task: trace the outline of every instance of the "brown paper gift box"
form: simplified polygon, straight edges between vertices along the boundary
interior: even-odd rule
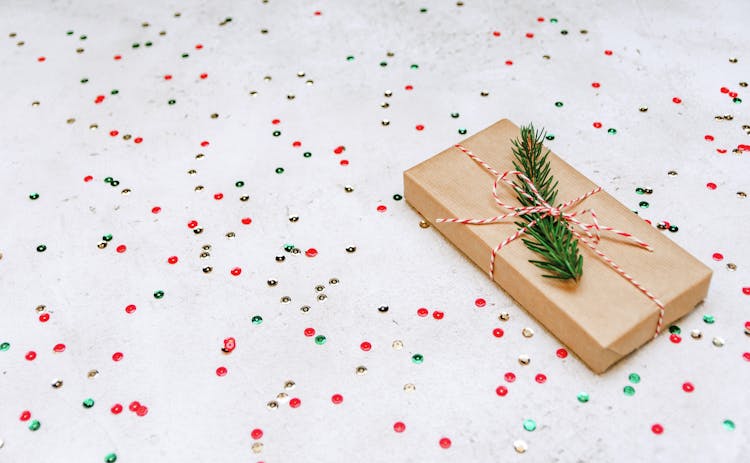
[[[503,248],[496,256],[494,280],[542,324],[572,350],[596,373],[603,372],[616,362],[654,337],[660,309],[653,302],[581,243],[579,247],[584,258],[583,275],[578,283],[542,278],[543,271],[527,261],[537,257],[518,239]],[[497,216],[505,212],[496,205],[492,196],[493,175],[454,146],[404,172],[405,200],[487,275],[492,248],[517,230],[513,218],[504,223],[482,225],[436,223],[436,218],[483,218]],[[629,232],[646,242],[654,249],[650,252],[608,232],[603,232],[599,248],[659,299],[665,306],[664,327],[690,312],[707,294],[712,271],[603,190],[565,212],[591,208],[595,210],[600,224]],[[519,137],[520,129],[508,120],[502,120],[460,143],[500,172],[513,169],[511,140]],[[549,159],[554,177],[558,182],[558,202],[570,201],[597,186],[552,152]],[[518,204],[514,190],[501,184],[497,191],[505,204]]]

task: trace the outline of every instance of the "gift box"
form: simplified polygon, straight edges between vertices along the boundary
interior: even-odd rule
[[[596,251],[579,242],[580,253],[583,257],[583,273],[578,280],[560,280],[541,277],[544,271],[528,261],[540,258],[519,239],[506,244],[492,257],[498,244],[517,233],[519,217],[509,218],[498,223],[480,224],[438,221],[447,218],[486,218],[500,216],[508,211],[499,208],[492,191],[498,175],[487,169],[493,168],[500,173],[513,170],[513,140],[519,137],[521,129],[508,120],[501,120],[488,128],[404,172],[404,195],[409,204],[482,270],[488,273],[513,298],[576,354],[596,373],[600,373],[650,340],[671,323],[690,312],[707,294],[712,271],[655,228],[603,190],[590,194],[597,186],[552,152],[548,155],[551,171],[558,182],[557,202],[561,204],[584,195],[591,194],[562,212],[582,222],[581,210],[595,210],[597,224],[620,230],[622,234],[600,231],[601,240],[591,239],[594,228],[578,228],[584,239],[594,244]],[[497,201],[522,207],[513,188],[500,181],[496,187]],[[631,234],[649,245],[650,251],[627,237]],[[488,271],[493,260],[493,272]]]

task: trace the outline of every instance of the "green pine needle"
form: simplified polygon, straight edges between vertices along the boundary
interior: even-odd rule
[[[530,260],[529,262],[547,272],[543,277],[565,280],[578,280],[582,274],[583,257],[579,253],[577,241],[564,221],[558,217],[549,217],[541,218],[542,214],[528,214],[521,217],[526,222],[516,222],[517,226],[524,228],[532,221],[537,220],[535,226],[524,229],[528,238],[521,239],[528,248],[539,255],[541,260]],[[536,131],[532,124],[521,127],[521,137],[513,141],[514,168],[522,173],[532,181],[540,194],[550,206],[555,204],[558,183],[550,172],[550,165],[547,159],[550,150],[543,151],[544,130]],[[530,199],[520,194],[516,198],[525,207],[539,205],[539,201]],[[515,184],[533,197],[531,190],[527,184],[519,180]]]

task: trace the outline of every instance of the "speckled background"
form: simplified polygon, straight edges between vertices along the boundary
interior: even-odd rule
[[[0,5],[0,254],[0,341],[11,344],[0,356],[0,462],[100,462],[113,451],[121,462],[241,461],[246,462],[456,462],[743,461],[750,450],[749,337],[743,332],[750,315],[748,220],[748,154],[733,149],[750,142],[747,89],[739,84],[750,79],[746,2],[625,2],[361,1],[204,1],[152,2],[4,0]],[[420,217],[402,200],[402,171],[449,146],[504,117],[545,127],[555,137],[548,146],[644,218],[678,225],[669,236],[716,272],[707,301],[679,323],[682,343],[660,337],[598,377],[572,356],[557,358],[561,344],[434,230],[419,228]],[[25,409],[42,424],[34,433],[18,418]],[[420,306],[445,313],[442,320],[416,315]],[[322,346],[302,333],[309,326],[328,339]],[[142,417],[126,409],[133,400],[149,407]],[[229,356],[219,350],[230,335],[238,342]],[[281,391],[289,394],[275,410],[266,407]],[[43,324],[35,308],[43,304],[51,318]],[[105,249],[96,247],[107,232],[114,237]],[[535,419],[536,431],[523,430],[524,419]],[[530,366],[518,365],[520,353],[531,356]],[[522,455],[513,448],[519,439],[529,447]],[[653,188],[653,195],[636,195],[636,187]],[[191,220],[199,221],[200,235],[186,227]],[[301,254],[284,252],[284,244],[295,244]],[[118,416],[109,411],[116,402],[126,407]],[[535,330],[531,339],[520,335],[524,326]],[[415,352],[425,356],[422,365],[410,361]],[[211,244],[210,257],[199,258],[205,244]],[[586,404],[575,399],[584,390],[591,398]],[[392,430],[398,420],[407,426],[402,434]],[[510,391],[502,398],[494,391],[502,384]],[[90,409],[80,405],[89,396],[97,403]],[[736,104],[722,86],[746,101]],[[448,450],[438,444],[443,436],[452,439]],[[121,182],[114,188],[102,180],[109,176]],[[629,373],[638,373],[642,381],[631,385]],[[498,321],[500,311],[510,312],[510,321]],[[630,384],[637,392],[627,397],[622,388]],[[317,301],[319,283],[328,299]]]

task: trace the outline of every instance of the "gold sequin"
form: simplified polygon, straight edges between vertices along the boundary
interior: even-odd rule
[[[480,96],[485,97],[489,96],[489,92],[485,90],[484,90],[480,92]]]
[[[37,313],[44,311],[46,308],[46,306],[44,305],[38,305],[35,309]]]
[[[408,383],[403,386],[403,390],[407,392],[412,392],[416,390],[416,386],[415,385],[411,383]]]
[[[525,354],[523,354],[518,357],[518,361],[521,365],[525,366],[530,364],[531,360],[529,356]]]
[[[40,104],[40,102],[38,101],[34,101],[31,103],[32,107],[38,107]]]
[[[63,385],[63,381],[58,379],[55,379],[51,384],[52,387],[56,389],[62,387]]]
[[[701,331],[697,329],[693,329],[690,334],[692,338],[697,340],[702,338],[702,333]]]
[[[93,369],[88,371],[87,376],[89,379],[93,379],[99,375],[100,373],[97,369]]]
[[[392,91],[388,90],[384,92],[384,96],[387,97],[391,97],[393,93]]]
[[[424,229],[425,228],[429,228],[430,226],[429,222],[425,221],[427,220],[422,220],[419,222],[419,226]]]
[[[723,347],[725,343],[724,339],[720,337],[714,337],[712,341],[713,345],[717,347]]]
[[[317,296],[317,300],[322,302],[323,301],[327,299],[327,298],[326,294],[322,293]]]
[[[131,189],[127,188],[126,188],[121,191],[122,196],[123,195],[129,195],[131,193]]]
[[[667,175],[672,176],[677,176],[678,174],[678,172],[673,170],[669,170],[671,171],[668,171]]]
[[[329,284],[333,285],[337,285],[340,282],[338,278],[332,278],[330,279],[329,280]]]
[[[498,315],[498,319],[502,321],[508,321],[510,317],[510,314],[507,312],[502,312]]]
[[[354,191],[353,187],[348,185],[347,184],[344,188],[344,191],[348,193],[350,193]]]
[[[534,333],[533,329],[526,327],[522,329],[522,335],[526,338],[531,338],[534,334]]]
[[[292,100],[295,99],[295,95],[293,94],[287,94],[287,98],[288,100]]]
[[[729,62],[732,63],[737,63],[738,61],[739,60],[735,57],[731,57],[730,59],[729,57]]]
[[[646,112],[648,111],[648,107],[646,106],[641,106],[639,109],[640,112]]]
[[[99,126],[97,125],[99,124],[93,123],[95,124],[90,124],[89,129],[92,130],[97,130]]]
[[[213,119],[215,119],[219,117],[219,114],[217,113],[213,113],[209,116]]]
[[[402,349],[404,345],[402,340],[394,340],[392,343],[392,347],[394,350],[398,350]]]
[[[385,119],[384,118],[381,122],[381,125],[384,126],[389,126],[390,122],[389,120]]]
[[[296,385],[296,383],[292,380],[287,380],[284,385],[284,389],[289,390],[293,390]]]
[[[747,196],[747,194],[743,191],[739,191],[736,193],[737,197],[742,198],[746,198]]]
[[[731,271],[735,271],[737,269],[737,265],[733,263],[727,263],[726,266],[727,270]]]
[[[122,136],[123,140],[127,140],[126,141],[131,139],[132,137],[132,135],[130,134],[126,134]]]
[[[305,77],[306,73],[303,71],[298,71],[296,76],[300,78]]]
[[[311,307],[307,305],[304,305],[300,307],[300,310],[304,313],[308,313],[311,308]]]
[[[253,452],[257,454],[262,452],[263,448],[263,443],[261,442],[254,442],[251,448]]]
[[[356,374],[360,376],[365,375],[367,372],[367,368],[364,366],[358,366],[355,371]]]
[[[278,283],[278,281],[274,279],[271,279],[267,280],[267,285],[272,287],[277,285]]]
[[[71,124],[75,123],[76,119],[74,118],[68,118],[66,121],[67,124]]]
[[[276,401],[270,401],[267,403],[267,407],[270,409],[274,409],[278,408],[278,402]]]
[[[315,290],[316,292],[320,292],[324,290],[325,288],[326,287],[322,285],[317,285],[315,288]]]
[[[235,233],[230,231],[231,232],[227,232],[225,235],[228,239],[232,239],[236,236]]]
[[[244,195],[239,198],[242,202],[245,202],[249,200],[249,196],[245,195]]]
[[[527,444],[525,441],[521,440],[515,440],[513,444],[514,448],[517,453],[522,454],[526,452],[528,448]]]
[[[280,298],[280,302],[284,304],[291,302],[291,297],[289,296],[284,296]]]

